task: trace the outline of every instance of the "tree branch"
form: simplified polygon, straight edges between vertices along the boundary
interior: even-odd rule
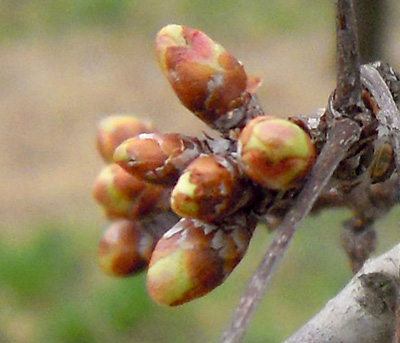
[[[223,343],[236,343],[240,342],[249,325],[252,316],[269,284],[270,279],[273,273],[290,244],[299,224],[310,211],[317,198],[331,177],[333,172],[344,157],[350,146],[359,138],[360,128],[354,121],[348,119],[344,119],[334,123],[328,135],[328,139],[312,170],[309,180],[300,194],[291,210],[286,214],[282,222],[278,228],[277,233],[259,266],[252,278],[245,293],[242,298],[233,316],[231,324],[224,334],[221,341]]]
[[[392,343],[394,338],[396,324],[396,299],[398,295],[400,279],[399,273],[400,267],[400,243],[388,252],[376,258],[368,260],[363,267],[337,296],[329,301],[325,307],[312,319],[284,343],[339,343],[343,342],[350,343]]]
[[[395,150],[395,161],[397,173],[400,173],[400,156],[398,152],[400,152],[400,127],[399,110],[387,85],[377,70],[373,65],[363,65],[361,68],[361,75],[363,83],[371,93],[380,109],[377,118],[381,126],[380,129],[380,137],[385,135],[390,137],[392,145]]]
[[[362,108],[361,95],[362,90],[360,76],[360,56],[358,44],[356,22],[352,0],[336,0],[336,25],[337,47],[337,86],[334,99],[334,106],[337,111],[341,113],[346,113],[350,115],[359,113],[359,108]]]

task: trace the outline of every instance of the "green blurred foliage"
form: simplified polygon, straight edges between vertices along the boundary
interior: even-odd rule
[[[74,285],[69,283],[75,280],[79,273],[79,255],[67,234],[56,231],[51,231],[45,228],[41,228],[36,236],[30,242],[26,242],[17,248],[7,246],[4,241],[0,249],[0,283],[4,286],[8,286],[15,294],[20,303],[26,305],[34,305],[46,301],[50,298],[57,298],[68,288]],[[63,275],[65,273],[71,277],[66,280]],[[52,288],[53,292],[47,293]]]
[[[146,293],[144,275],[123,279],[115,279],[102,274],[96,262],[97,241],[87,238],[82,242],[81,228],[68,227],[59,223],[40,223],[26,229],[28,233],[34,231],[33,235],[22,242],[9,244],[10,238],[0,234],[0,338],[2,343],[28,342],[55,343],[140,342],[157,342],[155,332],[163,333],[172,340],[181,337],[177,342],[186,342],[191,331],[185,332],[185,328],[189,329],[194,327],[186,313],[182,318],[182,312],[169,320],[159,316],[162,311],[158,311],[159,307],[153,303]],[[170,326],[180,329],[181,335],[169,330]],[[98,232],[98,228],[85,228],[92,232]],[[153,323],[158,329],[152,330]]]
[[[30,229],[33,234],[22,242],[10,244],[7,234],[0,234],[0,338],[2,343],[85,343],[124,342],[156,343],[162,336],[164,342],[193,342],[216,341],[229,318],[247,281],[272,237],[265,229],[259,228],[246,257],[225,284],[203,298],[178,308],[167,308],[156,306],[147,295],[145,287],[145,275],[122,279],[115,279],[102,274],[96,264],[97,240],[92,238],[99,236],[98,227],[68,225],[59,223],[35,223]],[[315,313],[346,284],[351,275],[346,259],[339,243],[340,223],[348,215],[340,211],[333,211],[318,217],[307,219],[283,263],[275,275],[271,290],[265,298],[251,326],[246,342],[279,341],[291,333]],[[383,251],[395,242],[397,212],[377,224],[381,229],[379,250]]]
[[[332,8],[330,1],[307,0],[273,1],[250,0],[246,1],[230,0],[213,1],[209,0],[173,0],[167,1],[149,0],[20,0],[0,0],[0,37],[22,37],[34,35],[52,35],[74,29],[99,27],[117,30],[128,29],[147,35],[149,31],[161,23],[177,22],[205,29],[209,32],[218,31],[227,35],[244,36],[262,36],[267,30],[292,31],[301,28],[313,28],[324,23]]]
[[[121,279],[115,287],[112,293],[107,289],[103,289],[95,295],[94,301],[98,307],[97,311],[103,316],[110,325],[120,332],[128,332],[132,330],[133,325],[141,319],[150,315],[151,310],[151,302],[143,286],[145,282],[143,275],[142,275],[128,279]]]

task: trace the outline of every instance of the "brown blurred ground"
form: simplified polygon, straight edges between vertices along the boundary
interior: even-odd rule
[[[84,217],[101,219],[98,210],[91,197],[92,181],[102,165],[95,151],[94,140],[96,121],[106,114],[117,112],[128,112],[152,118],[164,131],[177,131],[198,135],[205,127],[178,103],[154,61],[153,43],[139,38],[132,34],[120,35],[100,32],[66,34],[56,39],[39,39],[14,41],[0,45],[0,154],[1,158],[0,175],[0,212],[2,224],[14,230],[22,222],[39,219],[55,219]],[[300,36],[267,37],[261,42],[220,42],[244,62],[248,73],[257,75],[265,79],[258,95],[267,113],[284,116],[310,112],[325,105],[326,100],[334,86],[333,32],[328,30]],[[400,66],[400,41],[394,37],[390,43],[394,65]]]

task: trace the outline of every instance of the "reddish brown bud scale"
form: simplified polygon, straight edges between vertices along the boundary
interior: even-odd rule
[[[232,55],[202,32],[188,27],[177,25],[168,25],[159,32],[156,39],[156,48],[158,60],[160,66],[183,105],[193,112],[202,120],[212,127],[224,132],[234,127],[237,122],[242,119],[243,113],[229,113],[247,104],[252,99],[247,87],[250,86],[251,90],[255,90],[257,82],[253,79],[248,83],[247,75],[242,64]]]
[[[137,222],[132,220],[118,220],[109,226],[104,233],[100,241],[98,257],[102,270],[108,274],[115,276],[126,276],[134,274],[141,271],[146,268],[155,245],[156,239]]]
[[[261,116],[252,120],[245,126],[240,135],[238,148],[239,162],[243,170],[250,178],[266,187],[276,190],[285,190],[296,186],[300,180],[304,177],[313,165],[315,158],[315,150],[312,142],[307,133],[298,126],[288,120],[269,116]]]
[[[155,301],[163,305],[176,306],[200,297],[209,292],[222,283],[240,261],[246,251],[250,241],[251,235],[244,226],[234,225],[225,230],[224,227],[208,224],[192,219],[182,219],[159,240],[153,252],[149,265],[147,284],[149,294]]]
[[[97,148],[104,161],[108,163],[112,161],[114,150],[125,140],[141,133],[145,133],[154,132],[155,130],[151,122],[128,115],[122,115],[114,115],[108,116],[100,121],[98,125],[97,136]]]
[[[150,182],[171,185],[175,183],[181,171],[193,160],[200,154],[203,149],[198,139],[178,134],[142,134],[138,136],[124,141],[116,150],[114,154],[114,161],[131,174]]]
[[[247,203],[249,199],[249,190],[246,190],[237,165],[235,161],[227,156],[211,155],[202,155],[195,160],[188,166],[180,177],[171,194],[171,207],[174,212],[183,217],[187,217],[196,218],[208,222],[218,220],[234,212]]]
[[[94,189],[94,197],[103,207],[109,219],[121,218],[140,219],[145,216],[151,214],[155,211],[163,211],[169,209],[166,200],[168,191],[164,187],[149,184],[129,174],[116,164],[112,164],[104,168],[95,180]]]

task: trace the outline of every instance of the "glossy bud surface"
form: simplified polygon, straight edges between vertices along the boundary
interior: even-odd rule
[[[222,283],[242,258],[248,246],[251,236],[248,230],[240,226],[233,226],[227,230],[222,227],[205,223],[192,219],[182,219],[159,240],[153,252],[150,262],[147,277],[147,286],[150,296],[158,303],[171,306],[176,306],[200,297],[209,292]]]
[[[130,220],[119,220],[112,223],[105,231],[100,241],[98,258],[101,268],[108,274],[116,276],[127,276],[138,272],[146,268],[148,262],[155,244],[155,239],[137,222]]]
[[[300,180],[304,177],[313,165],[315,158],[315,150],[310,138],[307,133],[298,126],[288,120],[269,116],[260,116],[250,121],[244,128],[239,137],[239,163],[243,170],[250,178],[266,187],[276,190],[285,190],[296,186]]]
[[[98,123],[97,134],[97,148],[104,161],[108,163],[112,162],[113,155],[116,148],[125,140],[142,133],[150,132],[154,132],[154,127],[150,122],[128,115],[121,114],[119,115],[111,115],[104,118]]]

